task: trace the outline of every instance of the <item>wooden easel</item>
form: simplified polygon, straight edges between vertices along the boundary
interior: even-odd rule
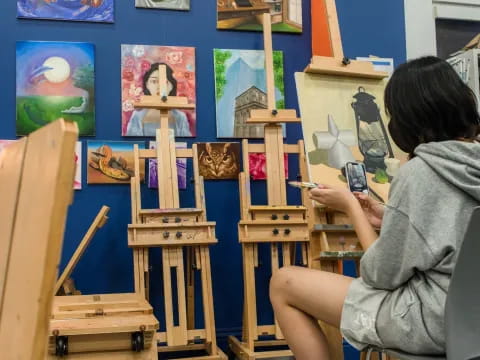
[[[244,284],[243,334],[241,342],[234,336],[229,337],[229,346],[240,360],[249,360],[293,355],[290,350],[255,351],[256,347],[274,347],[286,344],[278,324],[259,326],[257,322],[255,270],[258,266],[258,245],[262,243],[270,244],[273,274],[281,267],[294,264],[296,245],[301,244],[303,265],[307,265],[309,261],[308,241],[309,235],[306,206],[287,206],[285,174],[284,176],[284,153],[298,154],[302,176],[307,177],[303,140],[294,145],[283,144],[283,134],[282,123],[300,122],[295,110],[276,110],[271,27],[271,16],[265,13],[263,20],[268,106],[267,110],[252,110],[246,123],[265,123],[265,144],[249,144],[247,140],[243,140],[243,151],[244,171],[239,175],[240,189],[241,221],[239,223],[239,240],[242,245]],[[266,153],[268,206],[252,206],[250,194],[249,153]],[[308,201],[307,191],[303,191],[302,201]],[[268,340],[260,340],[263,336],[271,338]]]
[[[312,39],[313,57],[305,72],[363,78],[382,79],[388,76],[387,73],[375,71],[371,62],[348,60],[344,56],[335,0],[312,0]],[[313,259],[309,267],[337,273],[343,273],[343,260],[354,260],[359,274],[359,263],[363,250],[357,238],[356,233],[345,214],[325,208],[314,208],[312,202],[308,202],[310,234],[310,247]],[[320,324],[328,339],[331,358],[335,360],[344,360],[342,338],[340,330],[321,322]],[[329,180],[328,175],[321,181],[327,184],[338,182],[338,178]],[[362,353],[360,357],[365,358],[366,353]]]
[[[217,243],[215,235],[215,223],[207,221],[203,181],[199,174],[196,144],[190,149],[175,149],[173,130],[169,129],[169,111],[173,109],[191,109],[195,106],[188,104],[186,97],[166,97],[167,82],[165,65],[160,65],[159,72],[161,97],[155,96],[143,96],[136,107],[160,110],[160,127],[156,132],[157,148],[152,150],[139,150],[138,146],[134,146],[135,174],[131,182],[132,208],[132,223],[129,227],[128,238],[129,244],[134,250],[134,263],[135,291],[148,298],[149,270],[148,249],[160,246],[162,253],[165,313],[166,331],[157,333],[158,352],[171,352],[195,350],[205,350],[209,355],[197,359],[214,360],[226,359],[225,354],[217,347],[214,317],[209,245]],[[157,158],[159,209],[142,209],[140,185],[140,159]],[[196,209],[180,208],[176,162],[176,157],[193,159]],[[194,305],[194,270],[200,271],[201,275],[202,293],[205,328],[200,330],[195,327]],[[174,304],[173,286],[178,300]],[[185,268],[184,254],[188,260]],[[176,285],[175,280],[172,272],[176,272]],[[185,272],[187,276],[187,287],[185,283]]]
[[[49,320],[52,308],[53,291],[60,259],[67,209],[72,200],[75,166],[74,161],[75,147],[78,134],[77,124],[60,119],[15,142],[4,150],[0,155],[0,199],[2,199],[2,212],[0,218],[0,342],[2,359],[35,360],[43,359],[46,355]]]

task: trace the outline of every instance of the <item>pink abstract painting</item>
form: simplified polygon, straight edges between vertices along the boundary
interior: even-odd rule
[[[253,180],[264,180],[267,178],[266,163],[266,157],[265,153],[250,153],[249,156],[249,162],[250,174]],[[288,156],[287,154],[284,155],[285,177],[288,180]]]

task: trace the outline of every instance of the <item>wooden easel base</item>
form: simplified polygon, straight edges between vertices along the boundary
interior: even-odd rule
[[[211,355],[212,351],[207,350],[212,347],[205,344],[191,344],[183,346],[163,346],[159,345],[157,348],[158,353],[160,354],[159,359],[162,359],[162,353],[185,352],[192,351],[205,350],[211,354],[190,357],[182,357],[178,359],[185,360],[228,360],[228,357],[218,346],[215,351],[216,355]]]
[[[272,358],[293,356],[292,350],[273,350],[259,351],[251,350],[246,343],[242,342],[235,337],[231,335],[228,339],[229,346],[231,350],[239,360],[244,360],[267,359]],[[273,340],[269,341],[255,341],[255,347],[259,347],[266,348],[286,345],[286,342],[283,340]]]
[[[58,359],[67,360],[158,360],[158,355],[157,350],[155,346],[151,346],[148,350],[137,353],[130,351],[111,351],[95,352],[79,353],[65,356],[60,358],[54,355],[47,354],[45,360],[60,360]]]

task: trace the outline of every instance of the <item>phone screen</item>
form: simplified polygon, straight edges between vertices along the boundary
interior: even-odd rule
[[[349,188],[351,192],[360,192],[368,194],[368,188],[366,175],[366,171],[365,167],[363,163],[348,162],[345,168],[346,176]]]

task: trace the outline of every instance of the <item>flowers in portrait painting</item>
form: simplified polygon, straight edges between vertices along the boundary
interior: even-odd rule
[[[171,51],[173,52],[169,52],[166,54],[166,58],[167,62],[173,65],[180,64],[183,62],[183,53],[179,51]]]

